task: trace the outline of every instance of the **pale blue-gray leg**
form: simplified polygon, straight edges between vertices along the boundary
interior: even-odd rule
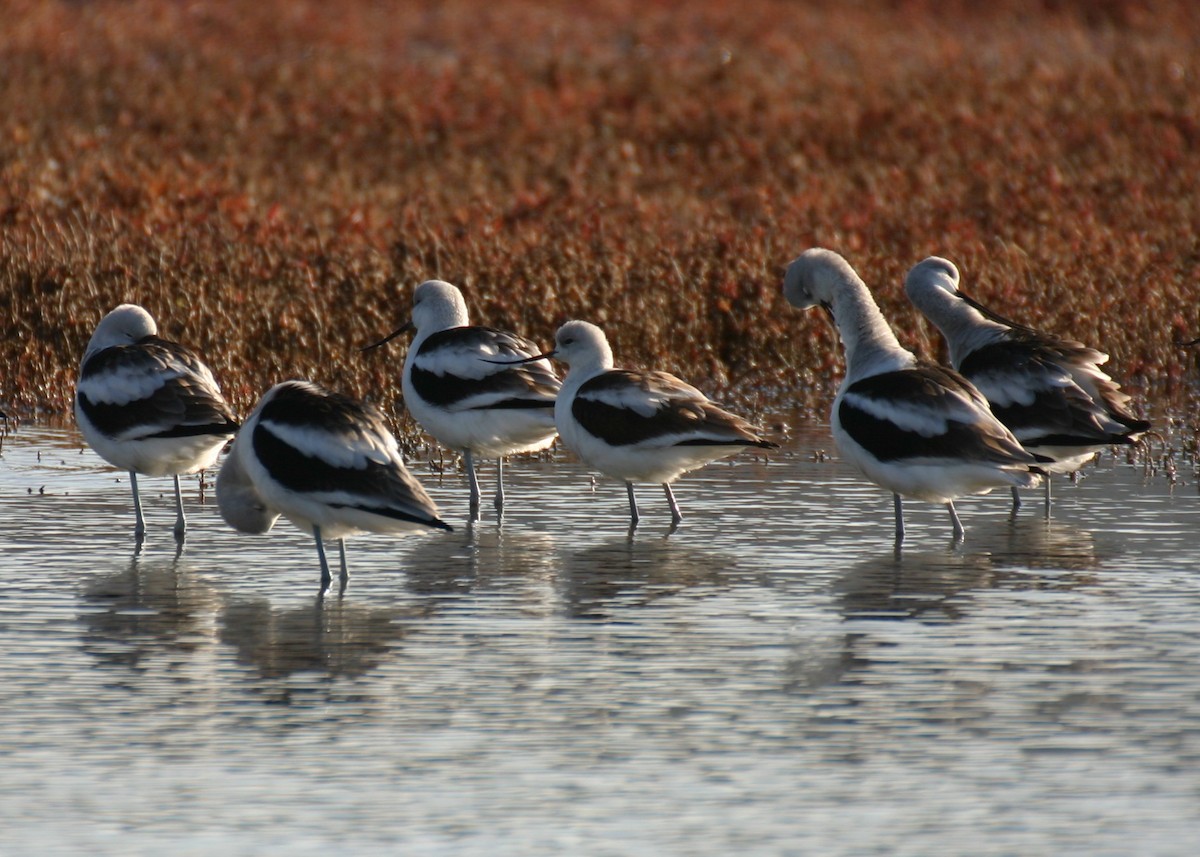
[[[894,501],[895,531],[895,539],[896,543],[900,543],[904,540],[905,534],[905,530],[903,520],[903,513],[902,500],[899,494],[894,493],[893,497]]]
[[[132,470],[129,474],[135,513],[136,518],[135,531],[135,538],[139,540],[143,539],[145,534],[146,529],[140,499],[136,475]]]
[[[313,534],[319,558],[321,570],[321,591],[323,592],[327,590],[331,582],[331,575],[327,560],[320,529],[317,525],[313,524]]]
[[[640,520],[640,516],[638,510],[634,490],[633,482],[626,482],[627,493],[629,502],[631,519],[631,526],[636,526]]]
[[[173,475],[177,516],[174,531],[177,540],[182,540],[186,532],[186,519],[184,511],[181,491],[180,478],[178,474]]]
[[[480,505],[481,495],[472,453],[469,449],[463,451],[465,468],[466,468],[470,490],[470,520],[477,520]]]
[[[1019,490],[1016,486],[1012,486],[1011,490],[1012,502],[1012,510],[1015,511],[1021,508],[1022,503],[1019,494]]]
[[[1049,518],[1052,501],[1051,497],[1052,493],[1051,484],[1051,476],[1048,472],[1044,477],[1045,489],[1045,516]]]
[[[671,511],[673,524],[677,524],[684,520],[669,483],[663,483],[664,491]]]
[[[344,584],[348,579],[348,570],[346,550],[344,538],[338,539],[340,558],[340,572],[339,579]]]
[[[955,542],[962,541],[965,535],[965,530],[956,512],[953,502],[948,502],[946,506],[951,518],[953,529],[953,538]]]
[[[495,508],[499,511],[503,510],[505,496],[503,484],[503,457],[497,458],[497,488],[494,502]]]

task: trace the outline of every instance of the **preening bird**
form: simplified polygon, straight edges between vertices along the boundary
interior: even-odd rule
[[[1036,460],[992,413],[983,395],[957,371],[919,359],[900,345],[863,281],[844,258],[829,250],[816,248],[806,251],[788,266],[782,291],[790,304],[798,308],[822,307],[837,325],[845,351],[846,373],[833,404],[831,420],[833,436],[841,456],[877,484],[893,492],[896,541],[904,540],[902,496],[944,504],[950,515],[956,541],[965,535],[953,501],[964,495],[986,493],[997,487],[1032,487],[1041,479]]]
[[[906,295],[941,332],[948,343],[951,363],[982,392],[996,417],[1009,428],[1025,448],[1041,458],[1039,466],[1048,473],[1072,473],[1106,446],[1134,444],[1151,427],[1149,422],[1135,417],[1128,408],[1130,397],[1099,367],[1108,361],[1108,355],[1086,345],[1027,327],[999,316],[959,291],[960,275],[954,263],[939,257],[929,257],[912,268],[905,279]],[[1045,479],[1046,503],[1051,502],[1050,478]],[[1013,487],[1014,506],[1020,506],[1019,495]]]

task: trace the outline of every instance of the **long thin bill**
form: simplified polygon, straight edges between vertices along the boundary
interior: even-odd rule
[[[410,321],[405,324],[382,339],[372,344],[359,348],[360,352],[365,352],[384,345],[402,334],[413,330],[415,325]]]

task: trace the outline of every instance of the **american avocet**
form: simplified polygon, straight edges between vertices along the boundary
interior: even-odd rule
[[[842,456],[875,483],[893,492],[897,542],[904,538],[901,496],[945,504],[950,514],[956,541],[965,534],[952,502],[958,497],[1011,485],[1027,487],[1037,484],[1036,460],[994,416],[980,392],[956,371],[920,360],[900,345],[865,285],[845,259],[830,250],[809,249],[788,266],[782,290],[789,303],[798,308],[822,307],[830,314],[840,333],[846,356],[846,373],[834,402],[831,421],[834,439]]]
[[[410,330],[417,331],[403,364],[402,387],[405,405],[420,426],[442,444],[463,454],[470,487],[471,519],[477,516],[481,496],[475,468],[475,456],[497,458],[496,509],[503,509],[503,456],[546,449],[555,439],[554,403],[561,383],[550,364],[543,360],[528,360],[538,352],[535,344],[516,334],[469,324],[467,308],[460,290],[447,282],[432,280],[421,283],[414,292],[411,321],[380,341],[363,349],[375,348]]]
[[[632,525],[640,521],[633,482],[662,483],[675,525],[683,519],[669,484],[686,472],[747,447],[778,448],[748,422],[713,403],[697,389],[666,372],[614,369],[611,349],[601,328],[584,321],[569,321],[557,330],[554,349],[541,356],[559,358],[570,367],[555,406],[555,418],[561,440],[586,464],[626,484]]]
[[[948,342],[951,364],[981,390],[996,417],[1009,428],[1026,449],[1047,461],[1039,466],[1049,473],[1073,473],[1105,446],[1135,443],[1151,424],[1137,418],[1126,408],[1130,398],[1100,367],[1109,356],[1083,344],[1041,332],[1000,317],[958,291],[959,273],[952,261],[931,256],[915,266],[907,275],[905,287],[909,298],[942,333]],[[1045,479],[1045,502],[1051,502],[1050,478]],[[1012,491],[1014,507],[1021,505],[1016,487]]]
[[[154,320],[142,307],[126,303],[112,310],[99,323],[88,344],[82,360],[75,398],[75,417],[86,442],[106,461],[129,472],[136,519],[135,535],[140,540],[145,534],[145,526],[136,477],[173,475],[177,517],[174,534],[181,540],[187,528],[178,476],[211,467],[225,443],[239,428],[209,369],[193,351],[180,344],[159,338]]]
[[[362,532],[397,534],[431,529],[452,530],[439,516],[437,507],[404,464],[396,442],[377,409],[306,381],[288,381],[272,387],[262,398],[237,437],[217,478],[217,501],[224,520],[239,531],[258,534],[267,532],[281,514],[314,537],[320,561],[322,590],[328,587],[331,577],[322,539],[338,539],[343,583],[348,575],[343,537]]]

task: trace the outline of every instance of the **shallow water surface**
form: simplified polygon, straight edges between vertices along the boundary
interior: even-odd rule
[[[371,536],[348,539],[351,579],[344,593],[319,598],[312,540],[282,521],[268,537],[241,536],[225,527],[195,477],[186,482],[190,535],[176,550],[170,480],[142,480],[149,535],[136,551],[128,484],[67,431],[27,427],[6,439],[0,459],[0,519],[7,583],[0,601],[0,809],[2,854],[301,854],[982,854],[1193,855],[1200,833],[1200,501],[1195,486],[1107,455],[1075,485],[1059,479],[1049,521],[1036,491],[1013,516],[1006,495],[960,501],[967,541],[953,546],[944,509],[909,502],[906,545],[893,549],[890,498],[837,462],[825,430],[805,430],[768,464],[746,456],[686,476],[675,490],[687,520],[672,534],[660,489],[641,487],[642,526],[630,534],[623,488],[568,461],[516,461],[507,469],[508,513],[464,527],[466,481],[414,466],[457,532],[399,539]]]

